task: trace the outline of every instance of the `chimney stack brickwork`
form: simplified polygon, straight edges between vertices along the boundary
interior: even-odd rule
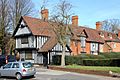
[[[96,21],[96,30],[101,30],[102,24],[99,20],[97,23]]]
[[[120,40],[120,30],[118,30],[118,37]]]
[[[49,14],[48,9],[45,9],[41,11],[41,15],[42,19],[47,20],[48,20],[48,18]]]
[[[72,16],[72,25],[77,27],[78,25],[78,16]]]

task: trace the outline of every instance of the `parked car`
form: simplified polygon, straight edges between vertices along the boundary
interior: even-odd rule
[[[13,55],[6,55],[8,56],[4,55],[0,55],[0,67],[5,65],[6,63],[6,59],[8,63],[9,62],[15,62],[16,61],[16,57]]]
[[[32,76],[33,78],[34,74],[35,76],[36,70],[33,66],[31,62],[20,61],[18,62],[10,62],[2,67],[0,69],[0,77],[3,76],[16,77],[17,80],[21,80],[23,77]]]

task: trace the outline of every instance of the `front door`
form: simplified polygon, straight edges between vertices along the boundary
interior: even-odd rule
[[[46,67],[48,66],[48,53],[46,52],[47,53],[43,53],[43,66]]]
[[[37,58],[37,63],[39,64],[43,64],[43,57],[42,53],[38,53]]]

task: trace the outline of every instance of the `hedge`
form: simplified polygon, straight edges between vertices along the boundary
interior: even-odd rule
[[[75,56],[65,56],[65,63],[66,65],[79,64],[79,65],[83,63],[82,62],[80,58]],[[55,65],[60,65],[61,63],[61,55],[55,55],[53,56],[52,57],[52,64]]]
[[[65,56],[65,64],[68,65],[76,64],[79,65],[94,66],[120,66],[120,58],[107,58],[102,55],[80,55],[78,56]],[[60,65],[61,63],[61,55],[54,55],[52,58],[52,64],[55,65]]]
[[[83,61],[83,65],[88,66],[116,66],[120,67],[120,59],[84,59]]]
[[[60,65],[61,63],[61,55],[55,55],[53,56],[52,57],[52,64],[55,65]]]
[[[70,65],[75,64],[82,65],[83,63],[82,64],[83,61],[81,60],[83,59],[77,56],[67,56],[66,55],[65,60],[66,65]]]
[[[106,52],[105,54],[105,52],[103,53],[98,54],[101,55],[105,57],[106,58],[119,58],[120,60],[120,52],[109,52],[111,53]]]

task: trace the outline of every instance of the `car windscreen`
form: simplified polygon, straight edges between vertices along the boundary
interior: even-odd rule
[[[29,68],[33,66],[32,63],[28,62],[24,63],[23,64],[24,69],[25,68]]]

